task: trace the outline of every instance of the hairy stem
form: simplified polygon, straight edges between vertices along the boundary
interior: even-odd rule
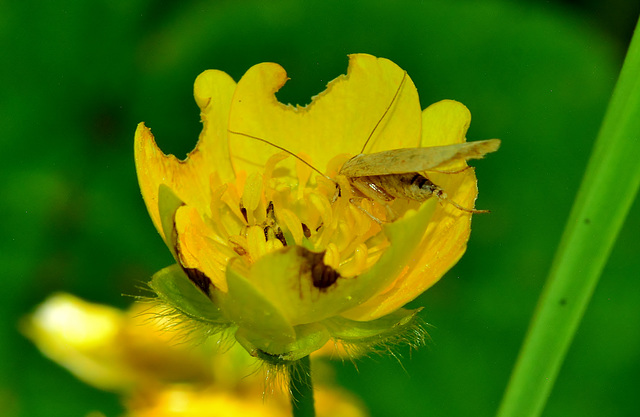
[[[291,401],[294,417],[314,417],[315,413],[313,393],[313,387],[311,373],[310,358],[307,356],[298,361],[297,363],[289,368],[289,388],[291,396]]]

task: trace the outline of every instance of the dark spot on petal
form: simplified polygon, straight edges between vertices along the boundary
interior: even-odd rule
[[[321,290],[325,290],[331,286],[341,277],[339,273],[330,266],[325,264],[323,260],[324,258],[325,252],[316,253],[302,247],[297,247],[299,255],[306,261],[303,263],[301,272],[306,273],[310,273],[313,286]]]
[[[267,225],[264,228],[265,240],[269,239],[268,233],[269,229],[273,231],[273,236],[279,240],[283,245],[283,246],[287,246],[287,242],[281,229],[277,222],[275,214],[274,206],[273,201],[270,201],[267,207],[266,212],[266,221],[263,223]]]
[[[171,242],[176,254],[177,259],[183,270],[190,280],[208,296],[210,295],[210,288],[213,287],[212,281],[201,271],[195,268],[187,268],[183,266],[180,245],[178,239],[177,229],[175,219],[175,212],[173,217]],[[185,206],[184,202],[180,207]]]
[[[247,212],[246,208],[244,207],[242,201],[240,201],[239,204],[239,208],[246,222],[248,223],[248,219]]]
[[[317,232],[323,227],[323,223],[319,223],[321,224],[314,230]]]
[[[304,235],[306,238],[310,238],[311,234],[311,232],[307,225],[305,223],[301,223]]]
[[[280,227],[278,226],[275,227],[267,226],[262,230],[264,231],[265,241],[269,241],[269,230],[273,230],[273,236],[279,240],[283,245],[283,246],[287,246],[287,243],[283,233]]]
[[[190,280],[208,296],[210,295],[210,289],[213,285],[211,280],[203,272],[196,268],[183,268],[184,272],[185,272]]]
[[[185,205],[183,202],[173,214],[172,217],[172,228],[170,234],[170,236],[166,236],[166,237],[171,243],[171,245],[174,249],[175,253],[179,256],[180,250],[178,242],[178,238],[177,227],[176,223],[175,216],[176,213],[179,208],[185,206]]]
[[[234,245],[233,251],[234,250],[238,255],[242,256],[246,255],[247,252],[246,252],[245,248],[239,245]]]
[[[275,233],[275,237],[284,245],[282,246],[287,246],[287,243],[283,233],[281,229],[278,227]]]
[[[322,263],[323,264],[316,264],[312,269],[312,278],[313,284],[316,288],[323,289],[327,288],[334,284],[340,276],[338,272],[331,267]]]

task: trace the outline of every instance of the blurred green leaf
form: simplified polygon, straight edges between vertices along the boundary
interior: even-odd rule
[[[412,306],[426,306],[421,316],[433,324],[433,347],[415,352],[404,362],[409,378],[393,359],[362,360],[357,373],[351,366],[337,367],[339,379],[363,398],[375,415],[490,415],[496,408],[562,229],[615,79],[625,44],[602,32],[594,19],[553,2],[444,0],[415,1],[217,1],[193,0],[176,3],[100,0],[96,2],[12,2],[0,4],[0,45],[6,54],[0,74],[5,81],[0,99],[0,123],[3,127],[0,174],[7,184],[0,204],[4,240],[0,241],[0,261],[3,267],[0,338],[10,342],[0,344],[0,390],[24,416],[52,415],[55,405],[62,415],[81,415],[95,408],[117,416],[118,398],[85,387],[42,358],[14,329],[18,318],[51,292],[61,289],[92,300],[123,306],[130,301],[122,296],[174,261],[147,216],[137,185],[133,163],[133,133],[140,120],[152,127],[161,148],[182,157],[195,145],[201,126],[191,90],[196,76],[208,67],[224,70],[237,79],[252,65],[266,60],[281,63],[292,78],[278,95],[283,102],[306,103],[347,67],[347,53],[364,52],[389,58],[408,71],[418,88],[423,106],[444,98],[458,99],[469,107],[473,116],[469,139],[502,138],[502,149],[479,167],[480,206],[492,209],[492,215],[476,216],[468,252],[456,268]],[[631,415],[638,411],[633,389],[640,367],[635,353],[640,349],[640,337],[633,331],[640,316],[640,292],[631,290],[640,267],[633,245],[640,216],[631,215],[592,304],[547,409],[548,415]],[[57,404],[63,396],[74,401]]]

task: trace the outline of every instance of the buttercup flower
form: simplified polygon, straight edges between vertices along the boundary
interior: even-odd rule
[[[295,361],[322,347],[331,339],[357,351],[400,340],[419,344],[425,335],[415,318],[418,311],[401,308],[436,282],[464,254],[470,231],[471,214],[434,197],[423,203],[400,198],[387,202],[363,197],[339,170],[353,155],[405,148],[428,147],[464,143],[471,116],[465,105],[447,99],[421,110],[416,89],[409,76],[391,61],[363,54],[351,55],[347,75],[338,77],[306,107],[280,104],[274,95],[288,79],[282,66],[265,62],[250,68],[237,84],[225,73],[210,69],[196,79],[194,93],[204,126],[197,145],[184,161],[162,153],[148,128],[141,122],[135,136],[135,159],[141,190],[153,223],[176,259],[176,264],[157,273],[149,284],[163,303],[214,332],[227,328],[251,354],[276,363]],[[461,159],[440,166],[427,177],[448,194],[448,200],[472,209],[477,195],[475,172]]]

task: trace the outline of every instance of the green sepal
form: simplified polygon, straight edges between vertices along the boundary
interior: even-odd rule
[[[272,340],[260,338],[243,328],[238,329],[235,336],[237,341],[252,355],[273,365],[285,365],[297,361],[302,358],[323,347],[331,337],[326,327],[318,323],[312,323],[308,324],[300,325],[294,327],[296,338],[294,342],[279,345],[275,345]]]
[[[250,339],[264,340],[278,347],[296,341],[296,333],[292,326],[280,310],[256,288],[253,282],[246,278],[249,273],[241,261],[229,262],[226,272],[226,276],[228,287],[228,293],[217,292],[212,295],[216,303],[221,306],[227,319],[246,331]],[[270,345],[265,345],[264,348],[269,348]]]
[[[231,324],[224,316],[219,308],[198,288],[192,283],[182,269],[178,264],[174,264],[157,272],[152,278],[148,285],[157,295],[162,302],[190,318],[211,324],[227,326]]]
[[[422,308],[412,310],[401,309],[374,320],[368,321],[357,321],[338,316],[326,319],[322,323],[328,330],[333,338],[362,351],[373,350],[377,347],[396,344],[404,342],[413,346],[423,344],[426,333],[422,326],[422,323],[418,315]]]

